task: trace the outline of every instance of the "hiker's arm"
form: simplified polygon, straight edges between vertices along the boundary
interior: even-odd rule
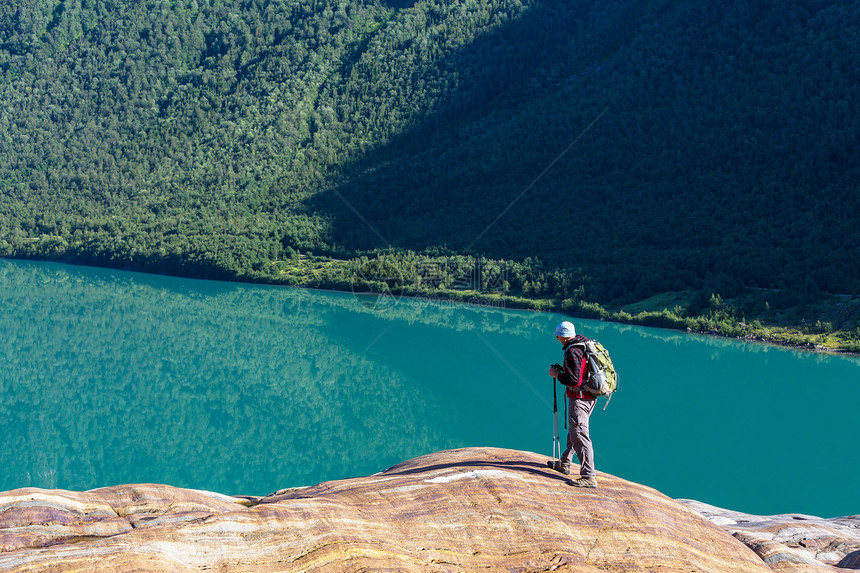
[[[556,379],[565,386],[571,387],[575,387],[579,385],[579,381],[570,373],[566,371],[561,371]]]
[[[578,348],[566,353],[565,358],[564,370],[560,372],[557,379],[565,386],[574,387],[580,386],[582,382],[581,377],[582,368],[584,357],[583,353]]]

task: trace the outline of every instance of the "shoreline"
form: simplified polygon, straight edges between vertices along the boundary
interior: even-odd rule
[[[260,276],[220,278],[214,278],[147,270],[126,265],[122,267],[118,266],[96,265],[61,260],[8,256],[2,256],[0,260],[61,264],[84,267],[215,282],[304,289],[314,291],[340,292],[356,296],[377,297],[392,296],[422,301],[426,304],[455,304],[480,308],[540,312],[552,312],[576,318],[636,326],[641,326],[685,333],[734,339],[746,342],[765,344],[808,352],[860,357],[860,352],[847,349],[830,347],[812,342],[797,342],[787,341],[753,332],[744,335],[721,332],[717,330],[700,330],[686,326],[649,323],[647,317],[636,320],[621,320],[612,316],[612,312],[595,303],[584,302],[580,305],[595,305],[586,312],[577,312],[577,308],[565,308],[563,303],[553,299],[538,298],[464,290],[440,290],[436,292],[418,293],[409,288],[400,288],[386,293],[378,293],[371,290],[356,290],[352,284],[349,288],[334,285],[292,284]],[[625,313],[632,318],[638,316]]]
[[[653,328],[669,331],[738,340],[744,342],[763,344],[815,353],[854,356],[860,357],[860,353],[842,348],[835,348],[813,343],[801,343],[785,341],[756,334],[740,335],[725,333],[714,330],[698,330],[687,327],[675,327],[646,324],[636,321],[627,321],[606,317],[597,317],[569,312],[561,308],[536,308],[525,306],[508,306],[489,303],[494,298],[474,292],[471,298],[463,300],[459,298],[436,293],[432,294],[422,294],[400,293],[397,297],[423,301],[428,304],[454,304],[492,309],[565,314],[573,318]],[[332,288],[321,289],[316,287],[293,285],[281,285],[314,290],[323,290],[350,293],[356,296],[378,297],[385,296],[368,291],[360,291]],[[550,302],[545,299],[523,299],[540,304]]]
[[[810,343],[802,344],[768,339],[764,337],[754,335],[740,336],[708,331],[699,331],[688,329],[685,332],[692,334],[734,339],[750,343],[767,344],[783,348],[787,348],[816,353],[855,356],[860,356],[860,353],[844,349],[827,347]]]

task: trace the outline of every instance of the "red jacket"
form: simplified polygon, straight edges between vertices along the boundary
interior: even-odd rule
[[[558,380],[567,387],[566,393],[569,399],[577,399],[594,400],[595,397],[582,389],[582,385],[587,375],[588,364],[581,346],[577,346],[577,343],[583,343],[589,339],[581,335],[576,335],[564,348],[564,356],[563,369],[558,376]]]

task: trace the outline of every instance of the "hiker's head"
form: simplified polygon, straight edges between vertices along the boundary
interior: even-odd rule
[[[575,327],[571,322],[567,321],[563,321],[556,327],[555,332],[555,337],[563,344],[576,336]]]

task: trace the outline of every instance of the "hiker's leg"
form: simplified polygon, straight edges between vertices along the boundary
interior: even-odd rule
[[[567,421],[568,430],[567,439],[567,446],[561,457],[562,461],[569,463],[573,462],[574,454],[579,454],[573,434],[574,432],[574,417],[573,407],[576,400],[565,398],[568,402],[567,413],[568,420]]]
[[[597,400],[572,400],[570,407],[571,415],[569,436],[572,437],[573,445],[580,460],[581,469],[579,474],[584,477],[592,477],[596,475],[594,464],[594,457],[593,448],[589,433],[589,418]]]

